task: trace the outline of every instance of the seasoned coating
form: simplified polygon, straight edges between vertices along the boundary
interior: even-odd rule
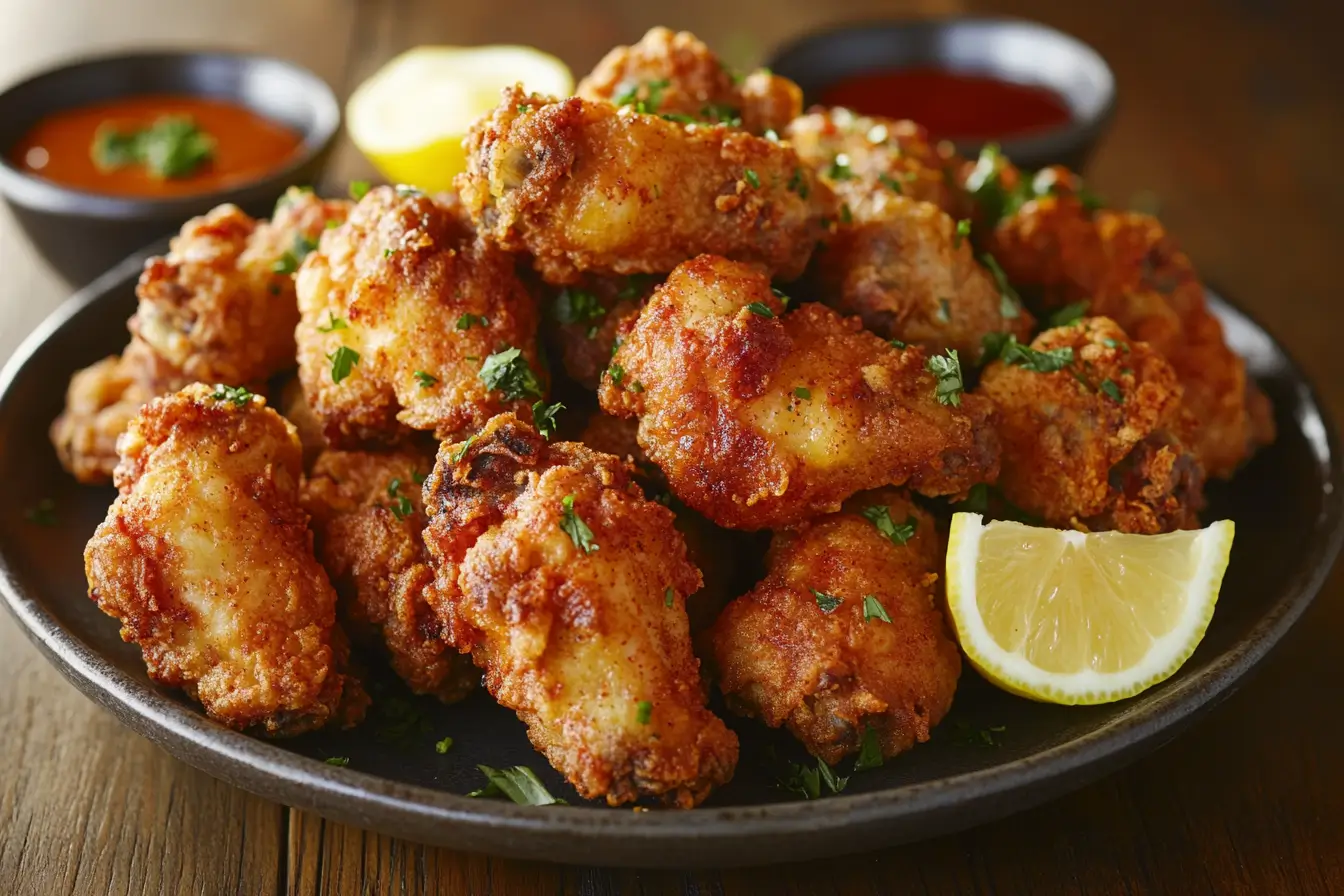
[[[823,300],[843,313],[859,315],[865,326],[877,335],[919,345],[934,353],[953,347],[969,363],[978,363],[985,334],[1005,331],[1026,342],[1036,321],[1011,292],[1001,288],[976,259],[969,239],[957,231],[958,224],[937,206],[884,191],[863,204],[863,213],[839,224],[834,235],[814,261],[812,277]]]
[[[142,405],[154,394],[134,377],[135,363],[115,354],[77,372],[72,377],[67,390],[65,409],[50,427],[50,437],[62,464],[79,482],[97,484],[110,481],[118,460],[116,443]]]
[[[1130,339],[1120,327],[1107,318],[1086,318],[1080,323],[1043,332],[1030,346],[1039,351],[1069,351],[1073,360],[1060,370],[1045,373],[996,360],[984,370],[979,391],[997,404],[1003,452],[999,488],[1008,501],[1052,526],[1151,534],[1199,526],[1197,514],[1203,504],[1203,471],[1195,455],[1183,442],[1198,427],[1182,405],[1182,391],[1173,367],[1146,343]]]
[[[585,798],[605,797],[612,806],[651,796],[681,807],[693,806],[730,779],[737,757],[737,738],[705,708],[698,663],[692,653],[684,600],[700,586],[700,574],[688,562],[669,510],[643,498],[621,461],[572,442],[548,443],[532,428],[508,413],[495,418],[470,443],[444,444],[424,491],[430,522],[424,536],[437,574],[438,611],[455,646],[471,652],[492,695],[525,721],[531,741]]]
[[[765,275],[750,266],[704,255],[675,269],[630,328],[598,393],[603,408],[611,414],[640,417],[639,444],[666,475],[674,494],[717,524],[736,529],[780,528],[838,508],[843,500],[861,490],[904,482],[927,495],[956,495],[998,475],[998,446],[989,402],[975,395],[958,395],[959,406],[940,404],[935,395],[937,384],[919,347],[895,348],[824,306],[808,303],[787,314]]]
[[[476,238],[454,207],[412,190],[377,187],[356,205],[345,224],[323,235],[320,247],[307,258],[297,278],[301,322],[297,330],[300,378],[306,395],[333,446],[389,445],[404,440],[412,430],[425,430],[447,439],[473,431],[502,410],[526,411],[544,393],[544,374],[536,354],[537,304],[515,273],[513,257]],[[488,387],[479,375],[489,355],[516,348],[535,378],[532,388],[506,394]],[[349,373],[336,383],[338,353],[345,348]]]
[[[257,384],[295,364],[294,328],[299,319],[292,276],[303,256],[315,245],[329,223],[342,220],[351,206],[346,200],[322,200],[309,191],[292,188],[277,205],[273,221],[255,221],[233,205],[224,205],[188,222],[171,244],[167,255],[148,260],[137,287],[138,308],[128,325],[135,339],[150,347],[138,376],[159,395],[191,383]]]
[[[434,452],[429,449],[411,447],[385,453],[325,451],[318,457],[303,489],[303,506],[311,514],[318,556],[338,592],[341,621],[356,643],[387,654],[392,668],[415,693],[433,695],[445,702],[459,701],[474,688],[480,677],[469,658],[446,646],[441,624],[427,596],[435,586],[421,532],[426,524],[420,484],[434,465]]]
[[[662,278],[650,275],[635,275],[620,277],[587,275],[573,286],[550,289],[543,326],[552,357],[557,359],[568,377],[588,389],[595,390],[603,371],[607,368],[614,350],[620,326],[624,319],[638,312]]]
[[[289,376],[278,390],[277,409],[285,419],[295,427],[303,450],[304,469],[309,471],[317,457],[329,447],[326,440],[321,423],[311,409],[297,376]]]
[[[492,115],[475,123],[466,140],[468,168],[456,181],[464,203],[482,234],[508,250],[530,252],[542,277],[553,284],[573,284],[582,272],[614,274],[662,273],[703,251],[762,265],[781,280],[799,276],[823,230],[822,217],[834,214],[831,192],[819,184],[787,145],[730,128],[689,125],[602,102],[541,97],[510,88]]]
[[[730,706],[775,728],[785,724],[810,753],[831,764],[860,749],[867,729],[875,730],[884,757],[891,757],[925,741],[950,708],[960,672],[960,656],[939,608],[938,570],[943,566],[944,545],[933,519],[899,491],[889,489],[854,497],[844,511],[811,521],[795,531],[776,534],[767,558],[768,575],[750,592],[729,605],[710,632],[721,688]],[[899,546],[862,513],[868,508],[884,510],[895,527],[914,526],[913,534]],[[840,602],[829,612],[822,607],[833,598]],[[890,620],[885,622],[871,602],[875,601]]]
[[[1189,260],[1156,219],[1141,214],[1090,210],[1078,193],[1082,184],[1067,169],[1051,168],[1033,178],[1030,198],[999,221],[989,237],[989,248],[1013,281],[1039,295],[1045,308],[1088,300],[1090,314],[1113,318],[1131,337],[1148,343],[1171,363],[1184,389],[1185,405],[1201,424],[1189,443],[1210,475],[1226,479],[1259,446],[1273,441],[1274,427],[1270,403],[1247,378],[1244,361],[1226,345],[1220,324],[1208,309],[1202,286]],[[1003,161],[998,173],[1003,193],[1022,192],[1021,174]]]
[[[708,123],[726,123],[762,136],[769,129],[780,133],[802,110],[802,90],[793,82],[761,68],[741,79],[734,76],[702,41],[689,32],[675,32],[660,26],[650,29],[636,45],[614,47],[578,85],[576,95],[586,100],[611,102],[620,105],[643,102],[651,113],[689,118]]]
[[[198,384],[148,403],[131,423],[120,445],[121,460],[114,478],[120,494],[85,549],[85,566],[91,597],[102,611],[122,622],[121,638],[140,645],[151,677],[161,684],[180,687],[202,704],[210,717],[236,729],[257,729],[272,735],[293,735],[335,723],[350,724],[361,719],[367,700],[358,682],[344,671],[349,647],[336,621],[336,595],[314,555],[307,517],[299,504],[300,447],[293,429],[259,397],[214,400],[212,387]]]

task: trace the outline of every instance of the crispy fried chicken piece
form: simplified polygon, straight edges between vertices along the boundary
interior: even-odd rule
[[[416,191],[373,188],[354,208],[345,224],[323,235],[320,247],[307,258],[297,278],[302,320],[297,330],[300,378],[309,401],[333,446],[388,445],[404,440],[412,430],[426,430],[446,439],[475,430],[503,409],[524,412],[545,393],[544,374],[536,354],[537,304],[517,276],[512,256],[476,238],[455,208]],[[515,349],[520,353],[508,367],[518,375],[487,381],[481,375],[492,354]]]
[[[161,684],[180,687],[201,703],[210,717],[236,729],[257,729],[272,735],[293,735],[332,724],[351,724],[361,719],[368,700],[358,682],[345,671],[349,646],[335,619],[336,595],[313,553],[308,517],[299,504],[300,448],[295,431],[259,397],[215,400],[210,387],[198,384],[148,403],[131,423],[122,441],[115,481],[120,494],[85,549],[85,568],[91,596],[102,611],[122,622],[121,638],[141,646],[150,676]]]
[[[1053,372],[1037,372],[1029,358],[1016,365],[997,360],[984,370],[979,391],[997,404],[1003,451],[999,488],[1008,501],[1052,526],[1151,534],[1198,526],[1204,474],[1197,457],[1185,442],[1198,426],[1182,405],[1182,391],[1173,367],[1146,343],[1130,339],[1120,327],[1107,318],[1087,318],[1077,324],[1045,331],[1030,344],[1035,351],[1068,354],[1069,364]]]
[[[588,389],[596,389],[601,375],[610,363],[621,323],[625,318],[638,312],[662,278],[651,275],[634,275],[623,277],[586,275],[575,285],[551,290],[543,325],[552,358],[557,358],[568,377]]]
[[[675,269],[631,326],[598,393],[603,408],[611,414],[640,417],[639,443],[665,473],[675,495],[720,526],[747,530],[784,527],[833,510],[858,490],[903,483],[927,495],[954,495],[997,477],[998,445],[989,402],[975,395],[955,395],[956,406],[938,402],[936,378],[926,369],[926,354],[916,346],[898,350],[825,306],[807,303],[787,314],[765,275],[753,267],[712,256],[702,256]]]
[[[543,279],[558,285],[574,283],[582,272],[612,274],[661,273],[704,251],[761,265],[785,281],[800,275],[822,230],[822,216],[833,215],[831,192],[817,183],[788,146],[730,128],[689,125],[602,102],[532,96],[511,87],[490,117],[478,121],[467,136],[468,170],[456,180],[463,200],[481,233],[507,250],[530,252]]]
[[[614,47],[578,85],[576,95],[586,100],[611,102],[620,105],[642,102],[653,113],[691,118],[705,123],[729,123],[761,136],[769,129],[780,133],[802,110],[802,90],[793,82],[761,68],[742,79],[736,78],[702,41],[689,32],[674,32],[661,26],[650,29],[636,45]]]
[[[326,451],[319,456],[303,488],[303,505],[312,516],[318,556],[338,592],[341,621],[356,643],[386,653],[394,670],[415,693],[433,695],[445,702],[459,701],[473,689],[481,677],[469,659],[446,645],[439,620],[426,596],[435,586],[421,532],[426,524],[420,484],[434,465],[433,450],[409,447],[386,453]]]
[[[1015,209],[1011,202],[989,236],[989,247],[1012,281],[1040,296],[1043,307],[1054,308],[1086,299],[1091,314],[1112,318],[1134,338],[1148,343],[1171,363],[1184,389],[1186,406],[1201,424],[1189,443],[1210,475],[1226,479],[1259,446],[1274,440],[1273,414],[1266,397],[1247,379],[1244,361],[1227,346],[1218,320],[1209,311],[1202,286],[1187,256],[1181,252],[1156,219],[1142,214],[1089,210],[1076,175],[1056,166],[1034,176],[1027,200]],[[999,205],[998,197],[1024,191],[1023,175],[1002,159],[985,162],[999,166],[987,194]],[[962,174],[974,170],[968,162]]]
[[[613,806],[647,796],[689,808],[730,779],[737,757],[737,738],[706,708],[683,601],[700,587],[700,574],[688,562],[669,510],[643,498],[621,461],[572,442],[548,443],[532,428],[508,413],[492,420],[471,443],[444,444],[424,491],[431,522],[424,535],[436,573],[438,608],[454,645],[471,652],[491,693],[526,723],[531,741],[585,798],[604,797]]]
[[[933,518],[910,502],[903,492],[889,489],[854,497],[842,512],[812,520],[795,531],[776,534],[767,558],[768,574],[751,592],[730,604],[711,630],[714,658],[729,706],[774,728],[785,724],[812,754],[831,764],[860,749],[867,728],[875,730],[884,758],[893,756],[929,739],[930,731],[950,709],[960,671],[960,656],[939,609],[938,571],[943,565],[943,542]],[[894,536],[885,535],[865,513],[892,524]]]
[[[168,255],[149,260],[137,288],[139,308],[129,323],[132,339],[121,357],[107,358],[75,374],[69,386],[65,410],[52,425],[50,436],[64,467],[80,481],[91,484],[109,481],[117,462],[115,442],[138,409],[151,398],[179,389],[194,381],[258,387],[266,378],[294,365],[293,329],[297,316],[292,273],[307,247],[314,244],[327,225],[344,217],[350,203],[317,199],[312,193],[292,188],[278,205],[274,222],[257,222],[229,204],[187,222],[172,243]]]

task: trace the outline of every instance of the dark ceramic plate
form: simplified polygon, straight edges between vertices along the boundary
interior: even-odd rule
[[[843,794],[813,802],[795,802],[772,783],[771,747],[787,760],[804,758],[788,737],[742,720],[731,720],[743,741],[736,779],[698,810],[636,813],[583,804],[528,744],[520,721],[481,692],[455,708],[409,697],[393,681],[372,682],[378,702],[371,720],[358,729],[270,743],[213,724],[181,695],[150,683],[136,647],[120,642],[115,624],[86,599],[81,549],[113,497],[111,489],[81,488],[62,473],[46,439],[47,424],[59,412],[70,372],[122,347],[140,258],[132,258],[97,281],[54,314],[19,350],[0,376],[0,593],[29,636],[75,685],[131,727],[190,764],[248,790],[352,824],[430,843],[520,857],[610,865],[673,866],[765,863],[858,851],[960,829],[1028,807],[1091,781],[1165,742],[1233,689],[1301,614],[1325,578],[1341,542],[1341,468],[1336,434],[1299,370],[1269,335],[1235,307],[1213,300],[1233,342],[1276,405],[1280,437],[1231,483],[1212,487],[1209,518],[1235,518],[1239,531],[1218,610],[1202,645],[1177,676],[1136,698],[1108,706],[1069,709],[1015,699],[966,671],[952,713],[926,744],[878,770],[855,774]],[[536,808],[461,796],[483,783],[475,764],[532,766],[553,790],[578,806]],[[45,497],[54,499],[59,525],[45,528],[25,519],[25,510]],[[446,735],[456,740],[448,754],[438,755],[433,744]],[[332,756],[349,757],[347,769],[323,763]]]

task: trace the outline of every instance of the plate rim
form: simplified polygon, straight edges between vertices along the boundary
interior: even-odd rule
[[[1236,684],[1270,652],[1309,606],[1333,568],[1344,540],[1344,465],[1337,428],[1313,384],[1285,347],[1251,314],[1210,287],[1209,302],[1245,319],[1273,343],[1302,399],[1321,426],[1307,435],[1327,486],[1306,554],[1318,562],[1300,567],[1246,634],[1191,677],[1169,681],[1158,698],[1114,717],[1095,730],[1018,759],[931,780],[822,800],[635,813],[588,806],[531,807],[478,799],[347,768],[339,769],[213,722],[196,710],[130,677],[73,634],[21,587],[8,557],[0,551],[0,598],[30,641],[84,695],[112,712],[120,722],[187,764],[258,795],[361,826],[429,842],[529,859],[651,867],[753,864],[752,845],[779,838],[789,860],[857,851],[888,841],[880,833],[918,817],[967,809],[973,823],[1008,814],[1093,780],[1159,743],[1162,732],[1175,733],[1233,692]],[[26,364],[57,331],[137,275],[145,260],[167,242],[161,240],[122,261],[62,303],[22,341],[0,370],[0,408],[14,400],[13,387]],[[865,832],[848,847],[807,849],[808,837],[822,841],[846,831]],[[969,826],[952,822],[930,826],[929,836]]]

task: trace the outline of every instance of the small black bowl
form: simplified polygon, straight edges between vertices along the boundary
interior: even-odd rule
[[[767,64],[774,71],[799,83],[808,101],[813,103],[829,85],[860,73],[916,67],[933,67],[960,73],[985,75],[1000,80],[1043,87],[1059,95],[1071,111],[1071,123],[1059,128],[997,141],[1006,155],[1022,168],[1035,169],[1058,163],[1080,171],[1113,113],[1116,93],[1114,74],[1099,53],[1079,40],[1045,25],[1008,18],[950,18],[901,22],[886,21],[854,24],[806,35],[776,52]],[[985,141],[955,141],[958,152],[975,156]]]
[[[256,216],[268,214],[278,196],[291,184],[312,184],[319,175],[340,128],[340,106],[330,87],[316,75],[290,62],[263,56],[219,51],[215,52],[151,52],[93,58],[56,68],[14,85],[0,95],[0,190],[32,242],[52,267],[73,284],[83,284],[147,242],[175,231],[189,218],[227,201]],[[219,190],[171,198],[112,197],[67,188],[15,168],[7,159],[13,147],[39,119],[56,111],[122,97],[155,93],[184,94],[231,101],[299,131],[303,142],[288,163],[257,178]]]

